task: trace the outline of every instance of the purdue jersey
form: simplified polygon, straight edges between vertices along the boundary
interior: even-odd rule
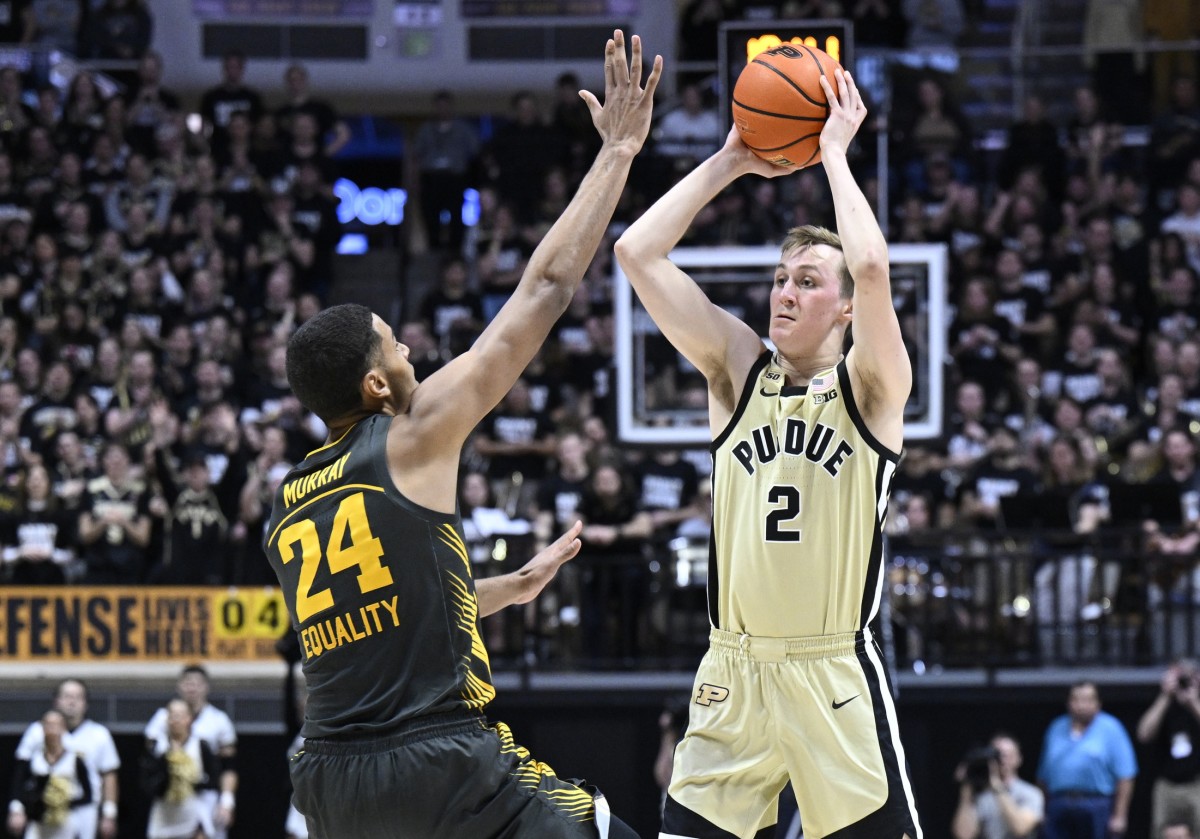
[[[713,518],[710,554],[709,597],[710,620],[716,628],[740,634],[770,637],[802,637],[856,632],[867,625],[877,610],[882,582],[882,529],[890,486],[900,456],[884,447],[866,428],[855,403],[845,362],[816,374],[807,386],[787,386],[785,375],[772,353],[764,353],[752,368],[730,423],[713,442]]]
[[[488,658],[479,633],[477,599],[459,517],[422,508],[399,493],[389,475],[386,444],[391,418],[380,414],[360,421],[337,441],[311,453],[288,473],[275,495],[271,520],[264,536],[265,551],[281,585],[302,650],[308,695],[304,737],[384,734],[403,722],[426,715],[482,709],[494,695]]]

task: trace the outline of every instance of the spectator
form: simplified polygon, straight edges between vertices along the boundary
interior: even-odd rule
[[[1194,158],[1200,149],[1200,104],[1197,100],[1197,81],[1189,75],[1179,75],[1172,79],[1170,86],[1170,100],[1166,109],[1159,113],[1153,121],[1149,148],[1151,184],[1157,192],[1165,190],[1165,197],[1170,198],[1173,191],[1173,187],[1182,181],[1188,162]]]
[[[27,466],[18,494],[18,508],[11,514],[0,515],[0,541],[3,545],[3,561],[10,570],[9,581],[17,585],[58,585],[66,582],[66,569],[74,559],[76,516],[65,510],[53,492],[49,474],[45,466],[38,462]]]
[[[959,514],[978,528],[992,529],[999,523],[1000,499],[1021,493],[1034,491],[1038,483],[1037,477],[1031,469],[1015,435],[1008,428],[1000,427],[990,434],[986,454],[966,475],[962,484],[959,505]]]
[[[68,678],[59,683],[54,696],[54,709],[61,714],[65,727],[61,740],[63,749],[82,757],[87,770],[87,785],[92,793],[90,801],[72,809],[70,817],[71,835],[80,839],[116,839],[118,811],[118,774],[120,759],[112,736],[106,727],[87,718],[89,696],[86,685],[80,679]],[[16,750],[17,772],[26,772],[38,753],[45,755],[47,735],[40,720],[30,725],[23,734]],[[26,820],[23,808],[10,806],[8,826],[11,832],[20,836]]]
[[[275,111],[276,127],[285,146],[294,134],[294,118],[301,113],[310,115],[315,123],[316,135],[327,157],[334,157],[343,150],[353,137],[347,122],[339,117],[334,107],[328,102],[311,95],[309,71],[301,64],[295,63],[288,66],[284,73],[286,102]]]
[[[697,84],[689,84],[681,88],[679,106],[667,112],[659,121],[654,134],[658,154],[674,159],[676,172],[687,171],[716,151],[722,139],[722,125],[715,109],[705,104],[703,89]]]
[[[82,501],[79,525],[79,537],[86,565],[85,581],[91,585],[130,585],[142,582],[146,570],[151,532],[149,513],[150,496],[144,484],[132,476],[129,450],[118,442],[108,442],[102,455],[103,475],[89,482]]]
[[[1040,789],[1017,776],[1023,759],[1016,739],[999,732],[992,737],[989,749],[971,754],[955,773],[959,784],[959,799],[950,830],[954,839],[1026,839],[1034,836],[1044,816],[1044,795]]]
[[[1163,673],[1158,694],[1139,720],[1136,731],[1137,741],[1148,747],[1155,774],[1152,795],[1152,836],[1166,836],[1169,826],[1177,823],[1200,824],[1200,732],[1200,673],[1195,662],[1188,658],[1171,663]]]
[[[1006,190],[1014,187],[1019,172],[1032,168],[1047,188],[1051,196],[1060,197],[1063,189],[1064,154],[1059,139],[1059,129],[1049,120],[1043,100],[1034,93],[1024,99],[1021,118],[1008,127],[1008,141],[1002,154],[997,175],[997,186]]]
[[[679,524],[699,513],[699,476],[695,466],[682,458],[680,449],[672,446],[656,446],[636,466],[633,470],[639,493],[639,508],[650,515],[653,528],[653,536],[664,543],[672,536]]]
[[[419,127],[410,157],[418,173],[421,215],[429,245],[436,250],[457,254],[462,250],[464,234],[462,215],[464,192],[470,181],[470,175],[480,149],[478,133],[469,123],[455,115],[453,93],[442,89],[433,96],[434,115]]]
[[[137,60],[145,55],[151,41],[154,21],[143,0],[103,0],[100,6],[90,12],[89,36],[85,41],[89,58]]]
[[[431,326],[432,333],[441,349],[454,356],[467,349],[484,324],[483,302],[480,295],[468,287],[468,271],[466,262],[458,255],[443,257],[438,282],[427,292],[420,305],[419,316]]]
[[[539,190],[547,169],[565,162],[565,152],[561,138],[548,130],[540,113],[536,98],[531,91],[520,91],[512,97],[510,119],[499,127],[491,140],[484,148],[482,160],[487,181],[494,185],[504,200],[512,205],[516,221],[523,223],[531,217],[536,209]]]
[[[42,747],[34,751],[30,761],[18,763],[12,784],[14,795],[9,807],[8,827],[11,834],[24,835],[26,824],[32,836],[46,839],[83,836],[83,830],[94,829],[94,793],[89,782],[87,767],[81,755],[70,751],[64,745],[66,723],[61,711],[50,709],[41,718],[43,737]]]
[[[582,621],[584,651],[595,667],[618,661],[628,668],[642,652],[644,611],[649,578],[641,547],[652,532],[653,523],[649,514],[639,508],[633,476],[623,464],[608,461],[595,467],[580,502],[578,516],[585,524],[581,537],[591,547],[586,557],[581,557]]]
[[[948,345],[960,374],[965,379],[972,380],[992,389],[990,393],[985,392],[987,403],[994,404],[1000,395],[1004,373],[1020,355],[1017,332],[1010,319],[997,312],[993,300],[993,291],[990,281],[976,276],[965,283],[961,299],[949,328]]]
[[[1194,834],[1189,824],[1180,822],[1165,824],[1158,835],[1158,839],[1194,839]]]
[[[1141,0],[1089,0],[1085,11],[1083,37],[1084,65],[1093,72],[1093,88],[1102,91],[1106,108],[1125,124],[1145,123],[1148,95],[1145,76],[1144,38]]]
[[[537,483],[546,473],[546,461],[554,452],[553,427],[546,413],[534,410],[531,403],[528,383],[521,377],[513,386],[497,408],[484,420],[474,438],[473,447],[478,454],[487,459],[487,474],[498,496],[505,499],[514,491],[521,493],[524,482],[530,483],[524,490],[525,497],[531,498]],[[525,504],[521,502],[516,509],[523,509]]]
[[[208,743],[194,732],[195,714],[184,700],[176,698],[169,701],[164,711],[164,732],[148,740],[140,768],[142,788],[151,800],[147,839],[205,839],[218,835],[212,817],[217,778],[221,775],[221,762]]]
[[[1046,732],[1037,778],[1046,793],[1046,815],[1042,833],[1043,839],[1104,839],[1111,835],[1123,836],[1128,828],[1129,805],[1138,768],[1132,743],[1120,721],[1102,710],[1097,689],[1093,683],[1085,681],[1071,686],[1067,706],[1069,712],[1052,721]]]
[[[204,795],[194,814],[204,824],[211,825],[204,835],[213,839],[223,839],[234,820],[235,796],[238,785],[238,774],[235,767],[237,736],[231,720],[225,713],[208,702],[210,685],[207,670],[199,665],[189,665],[183,669],[177,684],[177,697],[154,713],[144,731],[148,747],[160,754],[166,752],[162,745],[169,740],[176,746],[183,746],[180,737],[183,718],[188,717],[188,734],[197,741],[203,742],[215,758],[219,772],[209,773],[207,789],[212,793]],[[198,744],[189,747],[194,761]],[[173,839],[177,834],[164,834],[163,839]]]
[[[157,51],[147,50],[139,59],[136,82],[127,91],[127,118],[131,146],[151,158],[155,157],[157,132],[160,128],[168,125],[171,117],[179,111],[180,105],[178,97],[171,91],[162,86],[163,58]]]
[[[213,488],[207,460],[201,450],[190,450],[181,457],[177,468],[162,448],[153,447],[152,455],[156,478],[163,495],[163,501],[158,513],[164,520],[165,535],[163,552],[157,565],[150,571],[149,582],[162,585],[219,585],[230,578],[225,567],[228,561],[228,523]]]
[[[244,82],[246,63],[245,55],[239,51],[231,50],[223,54],[221,66],[222,76],[219,84],[205,91],[200,101],[200,112],[205,122],[206,129],[211,137],[214,153],[223,152],[228,136],[228,128],[232,114],[238,112],[248,112],[253,120],[257,120],[263,109],[261,97],[257,90],[247,86]]]
[[[21,43],[35,46],[45,52],[56,50],[72,55],[79,55],[78,45],[83,9],[81,4],[59,0],[30,0],[23,8],[25,27]]]

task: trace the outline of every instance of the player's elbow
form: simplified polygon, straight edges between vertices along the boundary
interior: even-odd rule
[[[885,246],[868,248],[852,255],[848,254],[846,258],[847,267],[856,282],[867,282],[887,278],[889,273],[889,265],[887,247]]]
[[[638,257],[640,245],[636,236],[631,236],[628,230],[619,237],[614,246],[614,252],[618,262],[627,273],[631,265],[635,264]]]
[[[620,236],[614,246],[615,255],[622,268],[628,274],[639,265],[657,257],[664,256],[667,251],[657,246],[651,233],[639,223],[635,223]]]

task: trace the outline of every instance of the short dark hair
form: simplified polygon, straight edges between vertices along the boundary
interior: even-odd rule
[[[54,696],[56,698],[66,684],[77,684],[82,690],[86,701],[90,700],[90,691],[87,684],[81,678],[69,677],[64,679],[56,686]]]
[[[206,682],[209,681],[208,673],[205,667],[199,664],[189,664],[183,668],[180,674],[180,678],[192,674],[200,675]]]
[[[380,337],[373,327],[371,309],[359,304],[341,304],[323,310],[301,325],[288,341],[286,372],[290,387],[299,401],[327,424],[359,408],[362,403],[360,384],[363,377],[377,358],[381,348]]]

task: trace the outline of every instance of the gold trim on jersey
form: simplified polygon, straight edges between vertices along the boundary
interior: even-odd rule
[[[361,420],[351,425],[344,433],[335,440],[324,444],[320,447],[309,452],[305,456],[305,460],[329,448],[336,446],[346,438],[357,426]]]
[[[271,546],[280,530],[289,519],[311,504],[315,502],[338,492],[355,489],[369,490],[379,492],[386,492],[383,487],[373,485],[357,484],[349,484],[343,486],[335,487],[308,500],[282,518],[267,540],[267,547]]]
[[[469,707],[475,710],[481,709],[496,696],[495,687],[476,674],[472,666],[471,657],[483,664],[490,674],[490,659],[479,632],[478,599],[473,589],[461,576],[448,573],[451,589],[448,593],[449,602],[456,614],[457,627],[468,634],[471,642],[471,654],[462,658],[466,677],[462,698]],[[464,543],[455,528],[449,524],[442,524],[437,527],[438,538],[452,550],[463,561],[467,579],[471,578],[470,558]]]

